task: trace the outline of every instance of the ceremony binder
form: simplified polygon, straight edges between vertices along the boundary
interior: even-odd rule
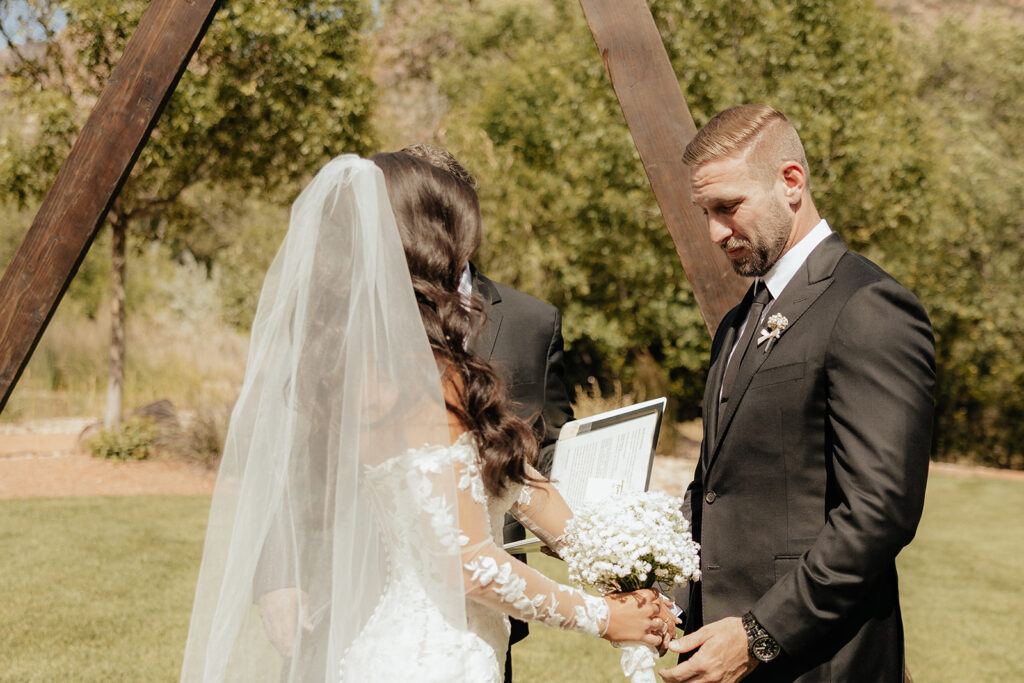
[[[550,480],[572,509],[623,492],[648,490],[657,441],[667,400],[663,397],[569,422],[562,426],[554,450]],[[505,549],[516,554],[538,551],[542,543],[533,537],[506,544]]]

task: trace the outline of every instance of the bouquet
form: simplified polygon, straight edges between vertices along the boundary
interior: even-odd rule
[[[688,523],[680,511],[682,500],[657,492],[622,493],[609,499],[583,506],[567,524],[564,542],[559,554],[566,561],[570,580],[578,585],[592,587],[605,594],[657,587],[664,592],[676,585],[700,578],[699,561],[699,545],[692,540]],[[645,643],[624,644],[621,660],[623,672],[634,683],[655,683],[654,669],[658,653]]]

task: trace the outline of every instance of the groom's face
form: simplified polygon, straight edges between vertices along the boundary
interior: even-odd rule
[[[785,251],[794,225],[793,216],[784,202],[776,195],[774,182],[768,181],[742,158],[726,157],[709,161],[691,169],[690,178],[693,201],[707,216],[711,240],[724,250],[737,273],[746,276],[761,276],[767,273]]]

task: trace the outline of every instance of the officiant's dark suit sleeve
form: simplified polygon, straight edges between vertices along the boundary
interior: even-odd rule
[[[687,619],[688,630],[750,610],[784,650],[779,660],[756,668],[750,681],[902,681],[904,657],[895,557],[914,535],[923,507],[933,421],[934,345],[927,314],[913,295],[873,263],[849,251],[836,234],[818,246],[768,312],[786,316],[790,324],[769,350],[752,346],[741,366],[713,434],[705,433],[702,460],[689,493],[690,513],[702,547],[702,579],[689,596],[701,608]],[[713,358],[704,406],[721,385]]]

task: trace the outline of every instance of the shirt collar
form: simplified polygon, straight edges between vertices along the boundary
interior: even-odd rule
[[[826,220],[822,219],[813,229],[779,259],[763,278],[764,282],[771,294],[773,299],[777,299],[782,292],[798,271],[812,251],[831,234],[831,230]]]
[[[468,261],[461,275],[458,290],[464,300],[468,300],[472,293],[472,273],[469,263]]]

